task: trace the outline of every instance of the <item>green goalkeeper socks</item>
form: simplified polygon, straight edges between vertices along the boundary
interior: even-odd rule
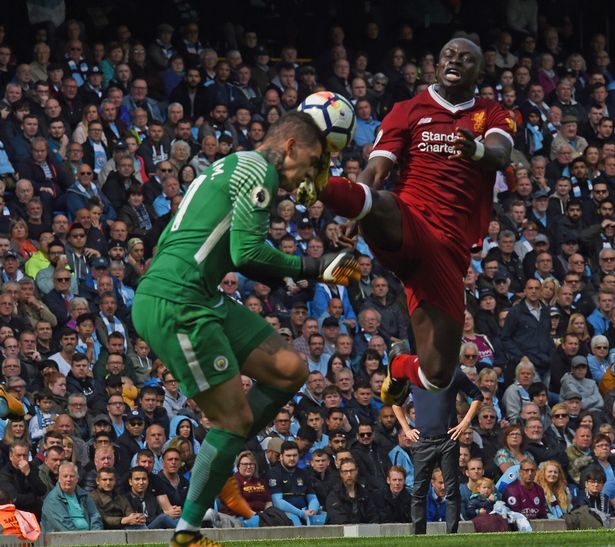
[[[212,428],[207,435],[201,447],[192,470],[191,479],[186,501],[183,508],[182,519],[195,527],[200,527],[204,515],[207,509],[213,507],[215,499],[231,474],[233,469],[235,458],[246,442],[246,438],[226,430],[216,428]]]

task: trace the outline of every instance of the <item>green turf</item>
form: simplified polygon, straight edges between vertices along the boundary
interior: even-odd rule
[[[328,538],[273,540],[260,540],[224,542],[224,547],[283,547],[289,545],[293,547],[352,547],[394,547],[398,546],[443,547],[463,546],[474,547],[564,547],[572,546],[579,547],[615,547],[615,530],[606,530],[602,529],[565,532],[509,533],[441,535],[373,538]],[[166,544],[153,544],[133,544],[129,547],[166,547]],[[110,547],[126,547],[119,545],[107,546]]]

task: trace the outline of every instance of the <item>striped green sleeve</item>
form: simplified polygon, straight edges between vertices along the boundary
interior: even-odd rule
[[[256,277],[260,275],[282,277],[299,275],[301,267],[300,258],[283,253],[266,243],[270,216],[271,200],[276,194],[278,186],[278,177],[276,171],[258,153],[241,155],[230,179],[229,191],[233,206],[230,227],[230,252],[233,263],[241,272],[248,276],[252,275]]]

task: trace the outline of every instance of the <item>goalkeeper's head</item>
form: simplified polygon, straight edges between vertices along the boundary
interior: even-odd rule
[[[270,127],[264,141],[259,150],[276,169],[280,176],[280,186],[289,192],[295,190],[301,182],[307,178],[313,179],[320,164],[320,158],[325,147],[325,143],[323,134],[310,115],[299,112],[288,112]]]

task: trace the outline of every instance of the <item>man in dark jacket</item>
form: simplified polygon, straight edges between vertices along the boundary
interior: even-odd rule
[[[327,496],[326,507],[328,524],[354,524],[378,522],[378,512],[367,489],[357,482],[358,474],[357,463],[347,458],[340,463],[340,481]]]
[[[515,306],[511,310],[506,318],[501,337],[501,341],[506,352],[510,371],[518,363],[523,356],[527,356],[532,362],[545,385],[549,385],[551,359],[554,349],[553,341],[550,335],[550,315],[549,308],[539,300],[541,284],[537,279],[529,279],[525,284],[524,298]]]
[[[575,334],[571,333],[565,335],[560,346],[555,351],[552,357],[550,368],[551,376],[549,386],[549,391],[559,395],[561,388],[561,380],[564,374],[571,371],[571,360],[578,354],[580,346],[579,337]]]
[[[130,464],[135,454],[141,449],[145,447],[144,431],[145,429],[145,417],[141,410],[135,409],[130,411],[125,421],[125,431],[118,437],[117,442],[119,454],[119,461],[117,465],[118,470],[122,475],[128,472],[130,468]]]
[[[328,453],[323,449],[316,449],[312,454],[310,463],[312,487],[321,505],[325,506],[328,495],[339,480],[339,476],[336,472],[335,466],[331,466],[331,459]]]
[[[34,513],[39,521],[41,517],[42,499],[47,493],[47,489],[45,485],[40,479],[36,470],[28,461],[29,447],[25,441],[17,440],[9,446],[9,461],[0,471],[0,483],[11,498],[13,504],[18,509]]]
[[[372,423],[360,423],[357,430],[357,441],[354,445],[351,450],[352,455],[359,467],[361,476],[366,478],[366,486],[371,491],[376,491],[386,482],[386,475],[391,464],[387,451],[383,448],[377,445],[373,439],[374,433],[374,427]]]
[[[195,122],[200,118],[205,118],[208,112],[207,107],[208,93],[206,88],[202,86],[201,76],[198,68],[189,68],[186,72],[185,78],[180,84],[175,87],[171,93],[170,100],[171,103],[176,102],[182,105],[185,116]]]
[[[396,301],[395,296],[389,290],[389,285],[386,278],[380,276],[374,278],[371,283],[372,287],[371,295],[367,297],[361,309],[371,308],[378,311],[381,315],[380,328],[389,339],[403,339],[407,338],[408,322],[400,306]]]
[[[404,468],[397,466],[392,466],[387,473],[387,486],[378,491],[374,500],[374,503],[378,510],[378,523],[406,523],[411,521],[411,506],[412,496],[405,487],[405,478],[406,474]]]
[[[546,443],[544,437],[544,427],[540,418],[528,418],[525,424],[524,431],[527,440],[526,450],[531,454],[538,465],[549,460],[556,460],[565,471],[568,466],[568,459],[565,451],[560,447],[559,443],[555,442],[551,444]]]

